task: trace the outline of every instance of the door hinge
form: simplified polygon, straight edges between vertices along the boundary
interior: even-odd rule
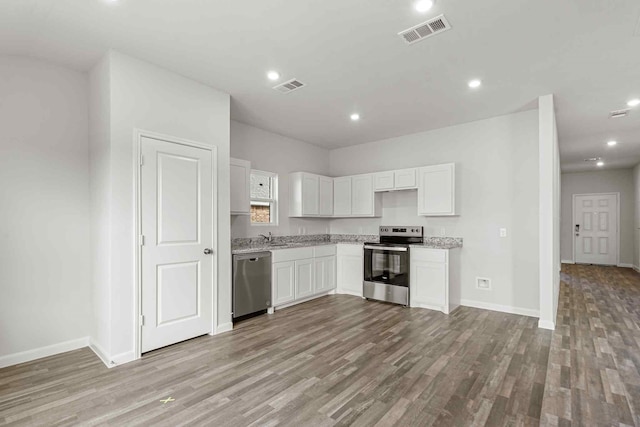
[[[139,244],[140,246],[144,246],[145,242],[145,237],[144,235],[140,235],[139,238]]]
[[[140,156],[139,163],[140,166],[143,166],[144,162],[144,158],[141,154]]]
[[[144,315],[140,315],[140,326],[144,326]]]

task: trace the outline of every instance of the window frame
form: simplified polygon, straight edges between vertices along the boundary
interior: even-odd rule
[[[271,208],[270,215],[271,222],[267,223],[252,222],[250,213],[250,225],[253,226],[263,227],[267,226],[278,226],[279,213],[278,198],[278,173],[252,169],[250,171],[250,175],[260,175],[268,177],[271,182],[271,198],[253,198],[250,190],[250,210],[254,202],[259,203],[269,203]]]

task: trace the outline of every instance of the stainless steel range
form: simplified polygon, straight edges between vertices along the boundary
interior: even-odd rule
[[[408,306],[409,300],[410,244],[423,243],[423,226],[379,226],[380,242],[369,242],[364,244],[364,271],[363,294],[365,298],[395,303]]]

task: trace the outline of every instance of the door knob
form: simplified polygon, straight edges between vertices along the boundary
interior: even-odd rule
[[[205,248],[204,250],[204,254],[208,255],[213,254],[213,250],[210,248]]]

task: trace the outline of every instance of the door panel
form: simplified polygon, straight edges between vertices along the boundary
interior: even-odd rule
[[[295,277],[295,299],[304,298],[313,295],[314,291],[313,259],[306,259],[304,260],[295,261],[295,268],[296,272]]]
[[[333,207],[335,216],[348,216],[352,214],[352,206],[351,177],[334,178],[334,205]]]
[[[273,295],[274,306],[275,306],[295,300],[295,261],[287,261],[285,262],[278,262],[273,264],[272,269],[272,277]]]
[[[590,195],[575,195],[574,215],[575,262],[580,263],[611,265],[617,265],[618,237],[618,226],[617,222],[618,214],[618,200],[616,194],[594,194]]]
[[[211,332],[213,311],[212,301],[214,254],[204,254],[204,249],[213,247],[213,194],[212,190],[213,164],[211,151],[149,138],[141,138],[141,149],[144,161],[140,174],[140,199],[141,231],[144,238],[144,244],[141,249],[141,271],[142,289],[141,312],[145,319],[141,334],[142,353]]]

